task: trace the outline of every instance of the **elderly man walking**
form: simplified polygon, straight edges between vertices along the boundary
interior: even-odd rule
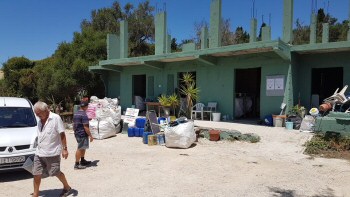
[[[59,115],[51,112],[50,111],[46,103],[40,101],[34,104],[34,111],[36,115],[40,120],[38,123],[38,144],[34,159],[33,169],[34,181],[34,188],[33,197],[39,196],[39,189],[41,181],[43,174],[47,174],[50,176],[55,176],[61,181],[63,185],[63,189],[60,196],[67,196],[72,190],[67,181],[65,175],[61,172],[60,168],[60,164],[61,160],[60,155],[65,159],[67,159],[68,155],[67,145],[63,122]]]

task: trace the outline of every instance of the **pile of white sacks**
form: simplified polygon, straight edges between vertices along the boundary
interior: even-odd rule
[[[92,96],[86,112],[90,120],[89,123],[90,131],[94,139],[104,139],[116,135],[116,133],[120,132],[121,124],[120,126],[121,116],[121,108],[118,104],[118,98],[112,98],[114,99],[108,98],[100,99],[95,96]]]

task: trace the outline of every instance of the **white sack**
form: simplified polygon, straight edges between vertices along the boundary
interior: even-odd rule
[[[89,125],[90,131],[94,139],[104,139],[113,136],[115,136],[117,132],[117,129],[111,120],[98,120],[94,119],[94,120],[89,121]]]
[[[303,119],[300,127],[300,130],[305,132],[309,132],[313,131],[313,128],[315,124],[315,119],[311,116],[310,115],[306,115]]]
[[[192,121],[188,121],[190,122],[182,123],[174,127],[165,127],[164,133],[165,135],[165,143],[166,147],[181,148],[188,148],[195,142],[196,138],[195,132],[194,129],[194,122]]]

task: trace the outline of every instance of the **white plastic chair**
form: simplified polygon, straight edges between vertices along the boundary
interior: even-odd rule
[[[201,120],[203,120],[203,108],[206,106],[202,103],[197,103],[192,107],[191,112],[191,119],[195,119],[196,119],[198,112],[201,116]],[[193,117],[194,114],[194,118]]]
[[[217,102],[208,102],[207,109],[213,112],[216,112],[217,108]]]
[[[323,100],[325,101],[322,102],[325,102],[332,103],[334,107],[336,103],[337,104],[342,104],[346,102],[348,100],[345,95],[344,96],[346,90],[348,87],[348,85],[345,85],[342,90],[338,93],[338,89],[340,88],[337,88],[333,95]]]

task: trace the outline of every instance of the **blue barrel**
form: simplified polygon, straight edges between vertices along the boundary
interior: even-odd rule
[[[273,126],[273,119],[272,115],[266,115],[264,118],[264,122],[266,126]]]
[[[144,128],[145,127],[146,119],[147,118],[137,118],[136,121],[135,126],[138,128]]]
[[[129,128],[128,129],[128,137],[134,137],[135,136],[134,129],[135,128],[131,127]]]
[[[143,137],[144,132],[144,128],[139,128],[139,137]]]
[[[140,137],[139,128],[135,127],[133,128],[134,132],[134,136],[136,137]]]
[[[144,132],[143,135],[143,142],[144,144],[148,144],[148,135],[152,135],[152,132]]]
[[[165,121],[167,119],[164,117],[159,117],[158,119],[158,123],[159,125],[161,120]]]

